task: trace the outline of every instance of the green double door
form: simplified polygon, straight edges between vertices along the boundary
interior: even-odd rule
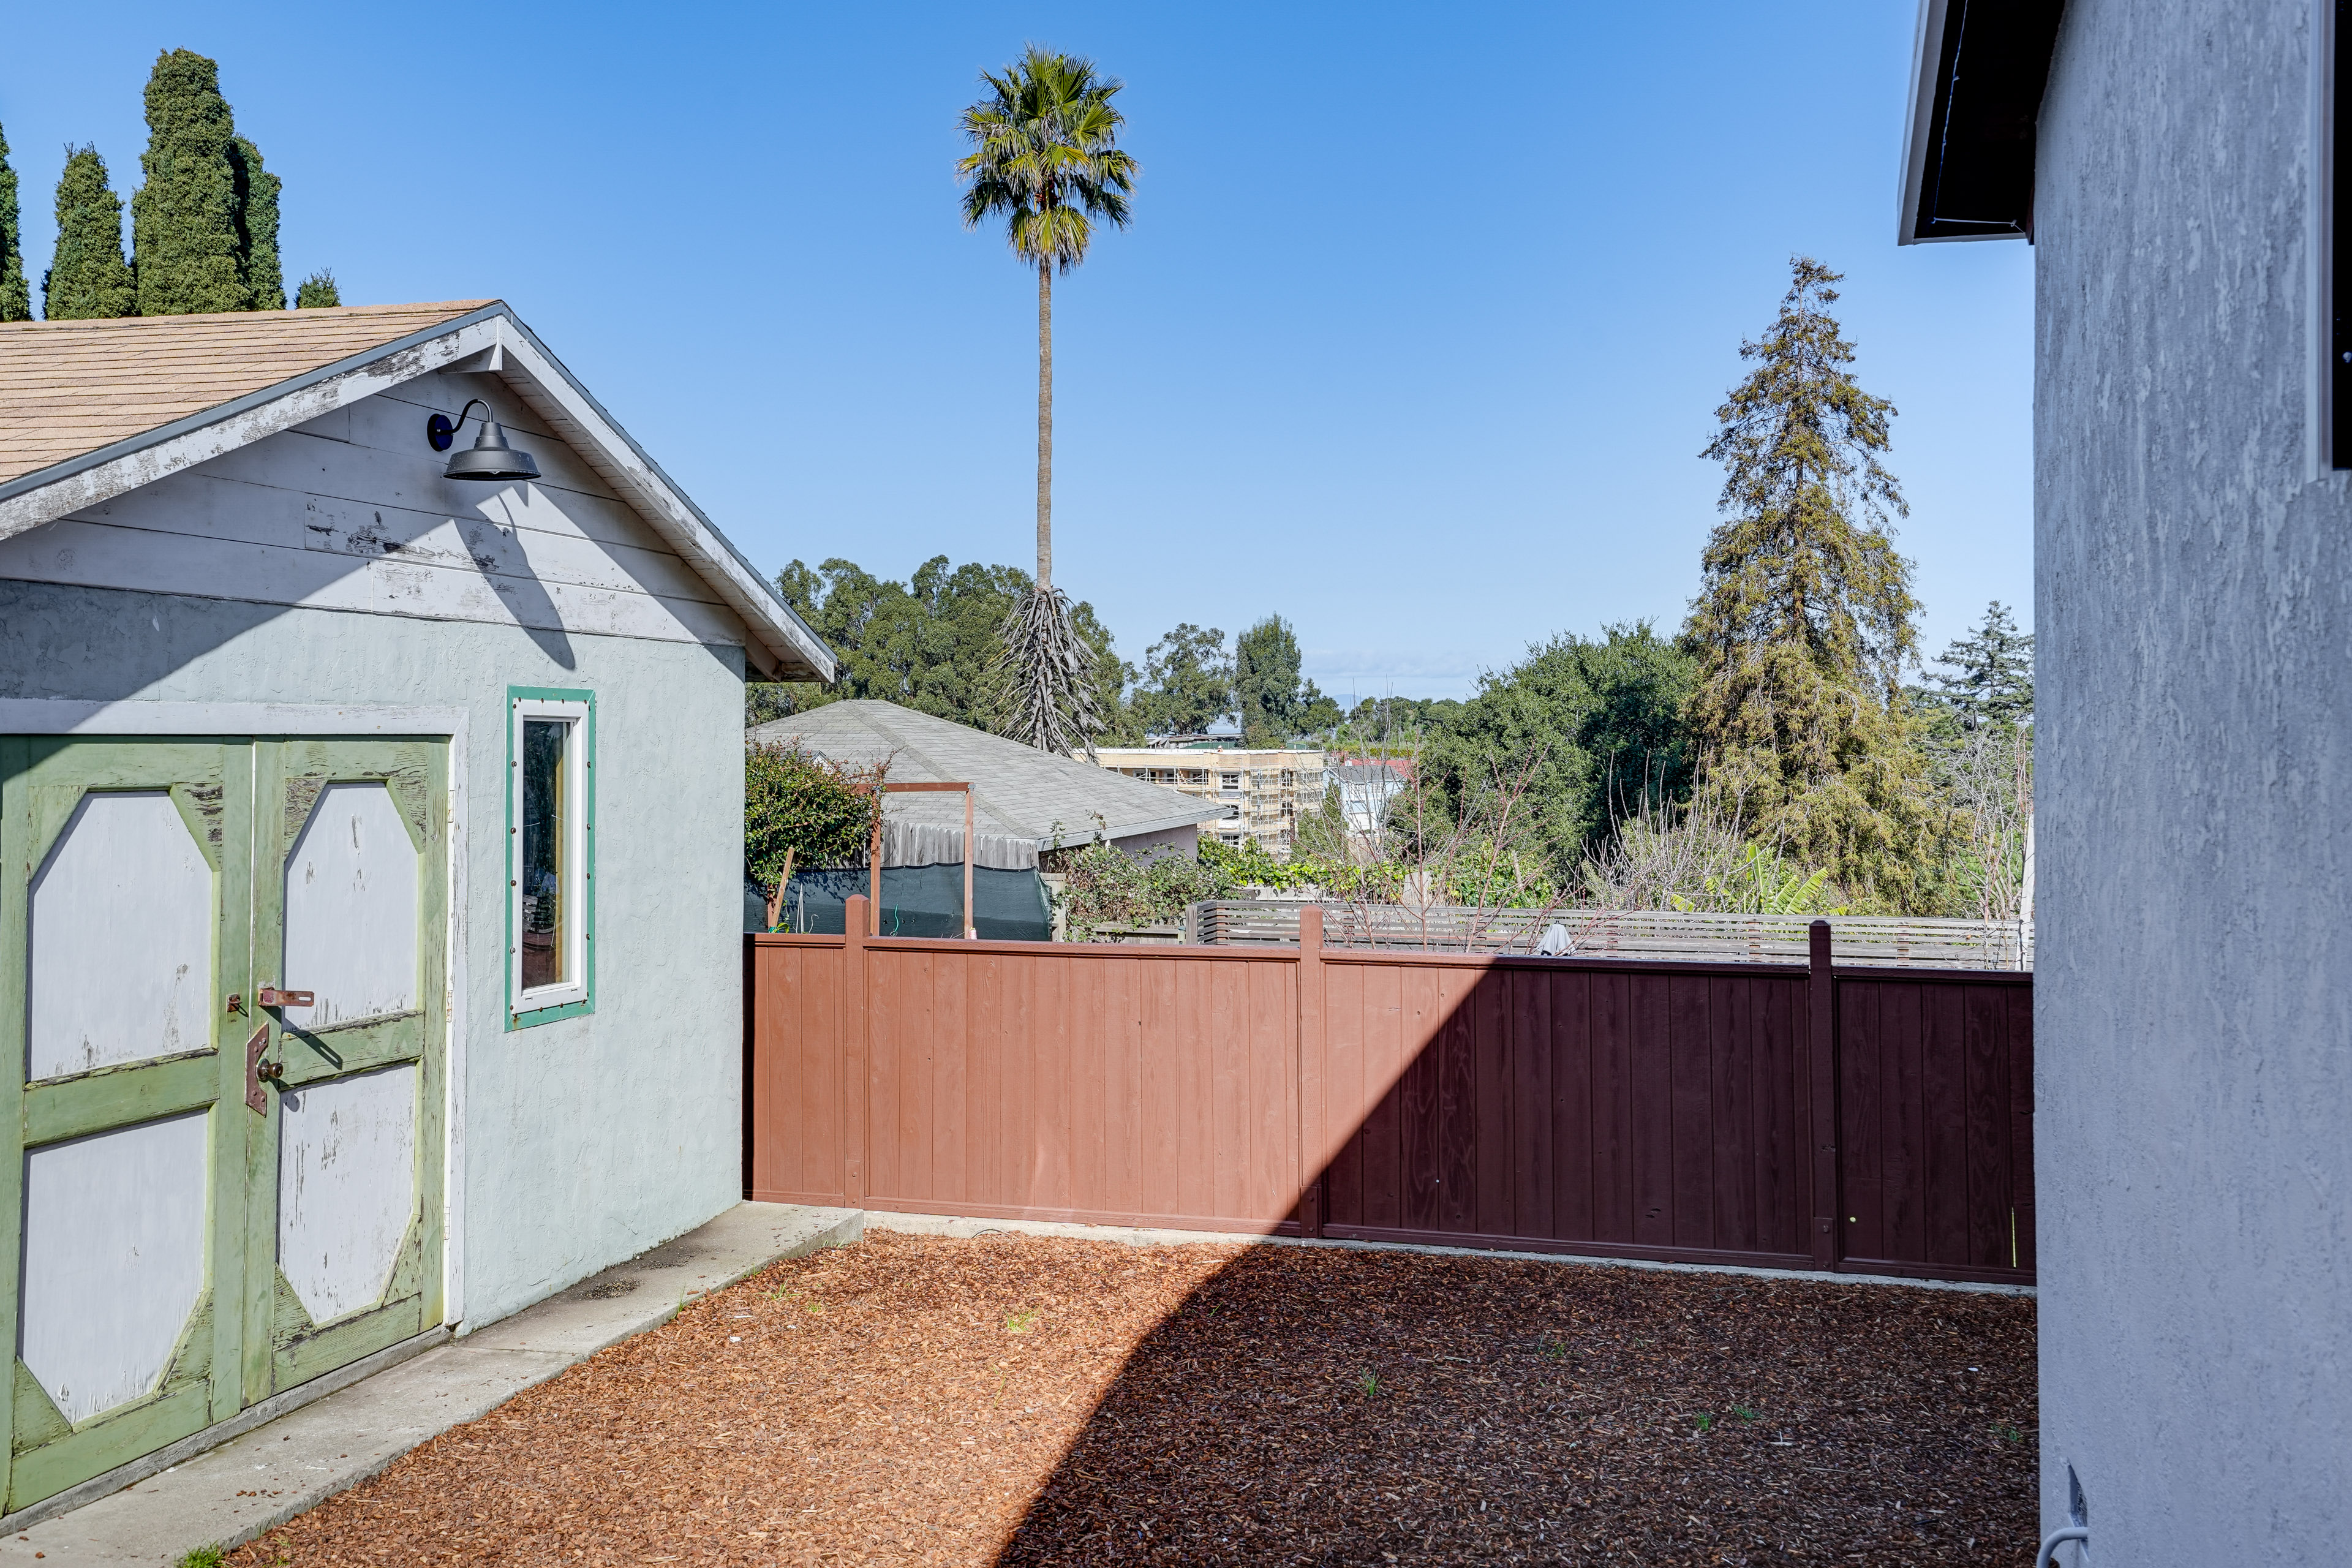
[[[446,746],[433,740],[254,739],[125,740],[0,737],[0,1043],[17,1071],[18,1106],[0,1153],[0,1244],[16,1345],[12,1379],[0,1381],[8,1509],[21,1508],[441,1322],[447,883]]]

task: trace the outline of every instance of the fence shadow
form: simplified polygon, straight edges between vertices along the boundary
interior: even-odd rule
[[[2033,1547],[2033,1458],[2016,1433],[2032,1429],[2033,1349],[2031,1300],[1675,1272],[1280,1245],[1252,1247],[1222,1268],[1138,1345],[997,1557],[998,1563],[1580,1562],[1629,1554],[1643,1562],[1769,1563],[1839,1558],[1853,1522],[1868,1519],[1877,1544],[1905,1562],[2016,1561]],[[1983,1416],[1998,1405],[2010,1437]]]
[[[1326,951],[1313,931],[1297,949],[1104,947],[866,938],[861,912],[843,937],[750,937],[748,1195],[906,1212],[1311,1236],[1674,1261],[2032,1282],[2031,976],[2010,973],[1832,968],[1824,928],[1809,967]],[[1816,1533],[1869,1514],[1910,1561],[1982,1561],[2008,1551],[2000,1499],[2032,1500],[1990,1417],[1955,1368],[1990,1365],[1971,1334],[1994,1332],[2011,1299],[1857,1289],[1847,1286],[1324,1248],[1248,1250],[1139,1344],[1007,1547],[1003,1562],[1581,1561],[1601,1552],[1727,1563],[1835,1559],[1850,1543]],[[2016,1363],[2031,1389],[2031,1327]]]
[[[1312,935],[1297,948],[1133,947],[866,938],[854,920],[846,936],[751,936],[747,952],[747,1195],[761,1199],[967,1215],[1265,1233],[2012,1283],[2032,1282],[2031,975],[2009,972],[1832,967],[1825,927],[1812,965],[1622,962],[1327,950]]]

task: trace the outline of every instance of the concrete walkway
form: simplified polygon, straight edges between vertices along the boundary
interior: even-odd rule
[[[192,1548],[239,1545],[391,1465],[400,1456],[609,1346],[668,1321],[685,1302],[739,1281],[777,1260],[860,1239],[863,1215],[853,1210],[745,1203],[686,1235],[477,1332],[425,1344],[385,1366],[285,1413],[219,1443],[218,1433],[190,1441],[219,1444],[183,1457],[171,1449],[150,1459],[147,1476],[126,1487],[121,1471],[18,1514],[44,1521],[8,1529],[0,1542],[0,1563],[86,1567],[176,1564]]]

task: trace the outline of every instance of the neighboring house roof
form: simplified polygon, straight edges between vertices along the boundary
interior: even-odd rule
[[[755,727],[749,735],[760,743],[796,743],[839,764],[864,766],[888,759],[890,782],[968,782],[973,785],[976,831],[1033,839],[1045,849],[1087,843],[1099,832],[1113,840],[1191,826],[1224,816],[1230,808],[885,701],[856,700],[831,703]],[[952,794],[892,795],[892,816],[961,827],[962,801]]]
[[[434,372],[462,367],[492,373],[625,499],[746,625],[753,669],[789,678],[831,679],[835,666],[829,649],[693,503],[501,300],[0,324],[0,540],[41,525]]]
[[[1914,89],[1907,122],[1898,219],[1897,243],[2031,237],[2038,115],[2063,11],[2063,0],[1922,0],[1915,36]]]

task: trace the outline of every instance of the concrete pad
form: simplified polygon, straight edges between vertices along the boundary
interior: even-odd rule
[[[386,1468],[403,1454],[619,1342],[668,1321],[685,1303],[748,1277],[773,1261],[859,1240],[863,1217],[857,1211],[746,1203],[689,1233],[481,1331],[443,1342],[143,1479],[133,1465],[100,1480],[120,1489],[34,1523],[40,1504],[2,1522],[0,1563],[71,1565],[172,1565],[196,1546],[240,1544]]]

